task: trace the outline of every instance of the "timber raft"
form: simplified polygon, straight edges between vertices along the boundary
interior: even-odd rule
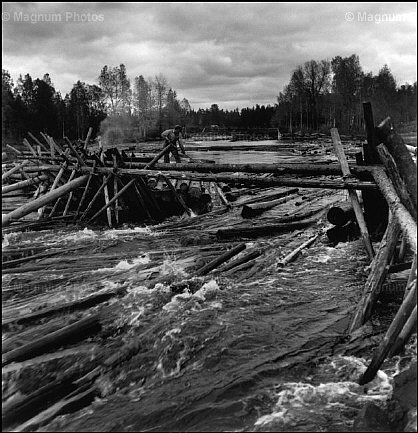
[[[25,150],[10,148],[16,155],[17,162],[3,165],[3,213],[2,220],[3,236],[19,232],[76,226],[86,230],[94,224],[98,227],[116,228],[130,224],[157,227],[170,233],[164,245],[155,240],[150,250],[151,264],[139,263],[136,269],[148,288],[167,282],[167,278],[152,270],[165,254],[163,247],[176,254],[189,266],[189,280],[171,281],[171,292],[179,293],[186,288],[196,292],[210,275],[238,276],[239,281],[253,277],[268,263],[273,263],[278,273],[296,259],[301,252],[313,245],[324,232],[307,231],[303,243],[298,238],[278,257],[269,250],[281,233],[300,233],[312,227],[325,215],[332,226],[326,230],[327,239],[333,244],[361,238],[369,263],[369,273],[349,327],[352,335],[370,319],[377,300],[390,290],[391,276],[401,270],[409,273],[402,285],[402,302],[367,369],[358,379],[359,384],[370,383],[385,359],[400,352],[416,329],[417,251],[417,187],[415,154],[396,132],[388,118],[375,128],[370,103],[364,103],[367,138],[361,153],[356,155],[356,164],[349,163],[337,129],[330,129],[332,145],[339,163],[222,164],[190,160],[176,164],[159,163],[167,148],[152,157],[138,157],[117,149],[92,148],[90,140],[91,129],[84,142],[57,141],[42,132],[38,138],[32,133],[24,141]],[[29,246],[3,247],[3,275],[13,275],[7,286],[2,327],[8,337],[3,343],[2,365],[7,369],[6,376],[49,353],[58,359],[66,354],[55,351],[71,342],[79,342],[96,335],[112,335],[109,300],[116,299],[123,305],[125,286],[98,291],[77,299],[43,307],[49,291],[54,294],[67,279],[77,282],[77,271],[81,273],[103,264],[112,266],[121,259],[101,249],[91,256],[88,243],[59,249],[35,243]],[[36,389],[23,392],[10,386],[4,394],[3,428],[19,431],[31,431],[47,424],[57,416],[87,405],[98,395],[100,377],[133,357],[141,349],[135,340],[102,350],[87,350],[82,367],[68,365]],[[19,301],[25,274],[45,271],[45,267],[51,271],[49,281],[40,280],[37,287],[29,290],[29,302]],[[68,262],[53,266],[54,255],[68,255]],[[244,240],[268,237],[272,241],[252,245]],[[291,212],[278,211],[284,204],[296,206]],[[63,313],[71,315],[63,326],[58,319]],[[336,192],[348,193],[349,200],[344,200]],[[267,214],[271,215],[257,224],[257,217]],[[239,211],[240,219],[227,219]],[[170,221],[172,216],[185,216],[180,220]]]

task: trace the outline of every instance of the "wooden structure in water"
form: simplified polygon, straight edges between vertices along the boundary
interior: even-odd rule
[[[3,174],[3,197],[19,195],[29,198],[26,203],[4,214],[2,220],[3,232],[51,226],[56,223],[75,223],[82,226],[96,223],[102,226],[116,227],[126,222],[141,223],[161,222],[167,216],[184,214],[190,217],[178,223],[178,231],[207,214],[214,216],[227,213],[233,208],[239,191],[253,191],[255,196],[239,204],[242,208],[242,216],[246,221],[298,196],[298,188],[333,189],[348,192],[350,202],[328,209],[328,219],[335,226],[328,230],[328,238],[336,243],[341,239],[360,236],[370,263],[370,271],[350,325],[350,333],[354,332],[369,320],[389,274],[399,268],[407,270],[409,275],[401,305],[367,370],[358,381],[362,384],[371,381],[385,358],[399,352],[416,329],[417,242],[416,235],[416,166],[411,153],[391,126],[389,118],[375,128],[369,107],[364,110],[368,119],[368,141],[365,145],[362,165],[348,164],[337,129],[331,131],[333,144],[339,163],[327,164],[216,164],[197,162],[174,164],[158,163],[165,150],[146,160],[136,159],[114,149],[90,151],[88,137],[84,143],[58,142],[42,133],[40,139],[31,134],[24,142],[26,151],[16,150],[18,162],[5,167]],[[220,240],[240,239],[239,243],[215,250],[215,257],[193,271],[195,276],[203,277],[213,272],[228,274],[245,269],[256,272],[255,262],[264,254],[259,248],[247,251],[242,239],[302,229],[312,226],[324,212],[315,208],[311,213],[305,210],[279,219],[268,224],[217,228],[216,235]],[[87,336],[96,333],[100,323],[97,315],[91,315],[3,354],[3,365],[35,356],[75,335]],[[63,377],[72,389],[61,404],[70,406],[94,394],[93,382],[101,369],[108,370],[139,349],[132,344],[126,350],[105,358],[99,370],[86,368],[81,377],[74,381],[74,372],[70,371]],[[75,310],[86,305],[95,305],[119,294],[119,290],[112,290],[51,308],[44,308],[4,322],[3,327],[13,326],[53,315],[58,311]],[[20,401],[9,403],[4,416],[9,422],[29,409],[32,414],[42,398],[62,386],[59,380]],[[277,272],[296,259],[302,250],[312,245],[320,234],[315,234],[277,260]],[[27,257],[11,257],[4,264],[4,273],[23,270],[15,267],[29,261]],[[38,259],[55,253],[39,250],[30,259]],[[20,218],[37,212],[37,221],[21,222]],[[211,204],[216,200],[223,205],[217,210],[211,211]],[[255,194],[261,187],[272,187],[269,193]],[[374,160],[367,162],[366,152],[374,152]],[[411,262],[404,261],[407,249],[413,258]],[[380,202],[381,215],[371,211]],[[309,196],[301,206],[308,206]],[[233,185],[241,187],[231,192]],[[36,270],[35,264],[26,270]]]

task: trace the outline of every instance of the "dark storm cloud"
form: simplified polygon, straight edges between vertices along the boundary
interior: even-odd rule
[[[125,64],[130,78],[141,74],[147,78],[162,72],[180,97],[186,97],[195,108],[216,103],[225,108],[241,107],[256,104],[274,104],[276,96],[287,82],[293,69],[309,60],[357,54],[364,69],[376,73],[386,62],[399,82],[416,81],[416,5],[404,3],[349,3],[343,4],[313,3],[96,3],[3,3],[3,12],[10,13],[11,19],[3,23],[3,65],[14,77],[29,72],[34,78],[49,72],[56,87],[66,94],[78,79],[91,83],[96,82],[101,68],[106,64],[111,65]],[[13,19],[16,14],[61,14],[60,22],[22,22]],[[360,19],[362,12],[375,16],[379,14],[401,14],[405,20],[392,22],[365,22]],[[102,19],[79,20],[83,15]],[[355,20],[347,20],[347,13],[352,13]]]

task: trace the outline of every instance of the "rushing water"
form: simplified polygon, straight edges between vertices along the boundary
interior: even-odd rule
[[[158,284],[152,288],[146,288],[137,270],[151,261],[143,240],[162,246],[164,234],[146,228],[123,229],[102,231],[76,229],[58,233],[50,231],[6,236],[2,244],[41,242],[49,246],[89,245],[93,248],[116,242],[115,253],[121,257],[135,249],[135,258],[119,260],[111,266],[105,265],[85,274],[76,284],[77,290],[89,293],[100,287],[125,285],[129,292],[124,298],[112,301],[123,333],[109,341],[138,341],[141,351],[121,367],[99,379],[101,395],[93,404],[75,414],[61,416],[49,425],[48,430],[87,431],[350,431],[355,415],[368,400],[382,405],[391,394],[394,374],[405,368],[411,359],[416,358],[414,346],[401,358],[397,357],[386,363],[373,381],[365,386],[358,385],[357,380],[368,364],[372,351],[367,351],[367,344],[373,344],[373,328],[348,342],[346,336],[347,328],[364,282],[367,259],[360,241],[330,247],[323,237],[283,270],[278,270],[274,264],[285,242],[270,245],[266,250],[264,265],[258,272],[244,280],[219,277],[196,283],[197,291],[187,289],[174,295],[168,286]],[[187,278],[187,261],[167,252],[159,264],[158,272]],[[287,238],[298,246],[301,242],[296,235]],[[76,289],[73,284],[67,286],[66,292]],[[262,156],[272,163],[269,155]]]

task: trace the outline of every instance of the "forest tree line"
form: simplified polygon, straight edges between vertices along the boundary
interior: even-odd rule
[[[21,139],[30,131],[34,132],[41,131],[55,137],[85,138],[89,127],[93,127],[93,137],[99,134],[107,134],[108,138],[117,137],[137,141],[158,137],[163,130],[180,123],[189,131],[201,131],[214,125],[224,130],[264,128],[279,128],[281,132],[327,131],[334,126],[346,133],[363,132],[362,101],[372,101],[376,121],[380,121],[389,114],[398,125],[416,120],[416,83],[399,86],[389,68],[385,64],[376,75],[363,71],[357,55],[347,57],[336,56],[331,60],[309,61],[299,66],[292,72],[289,82],[278,95],[276,104],[270,105],[259,105],[249,108],[224,110],[214,103],[207,109],[192,109],[186,98],[179,100],[176,91],[170,86],[166,77],[162,73],[146,80],[141,74],[131,81],[123,64],[115,67],[103,66],[95,85],[78,81],[64,97],[55,89],[50,76],[46,74],[40,79],[34,79],[28,74],[19,77],[15,85],[7,69],[2,71],[2,139]]]

